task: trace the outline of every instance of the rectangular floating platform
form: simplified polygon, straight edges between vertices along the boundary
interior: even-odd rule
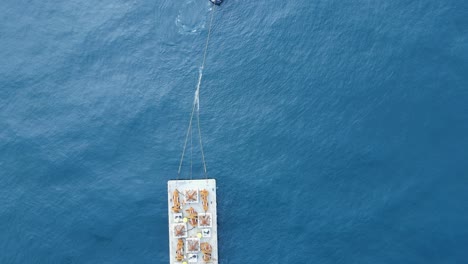
[[[168,204],[169,234],[170,264],[210,263],[213,264],[218,264],[217,223],[216,181],[213,179],[204,179],[202,180],[174,180],[168,181]]]

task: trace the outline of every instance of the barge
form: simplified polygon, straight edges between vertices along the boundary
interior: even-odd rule
[[[196,180],[172,180],[168,181],[168,208],[169,232],[170,264],[209,263],[214,264],[218,264],[217,225],[217,218],[216,181],[213,179],[198,179]]]

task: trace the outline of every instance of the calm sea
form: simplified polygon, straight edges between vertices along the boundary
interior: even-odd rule
[[[367,0],[337,1],[227,0],[216,12],[200,98],[200,119],[209,175],[218,181],[219,246],[220,263],[310,263],[321,264],[468,263],[468,1],[462,0],[371,1]],[[58,1],[2,0],[0,8],[0,264],[124,264],[169,263],[166,181],[175,178],[187,126],[208,26],[210,3],[206,0],[155,1],[87,0]],[[201,156],[195,137],[192,157],[194,177],[201,177]],[[189,154],[181,175],[189,178]]]

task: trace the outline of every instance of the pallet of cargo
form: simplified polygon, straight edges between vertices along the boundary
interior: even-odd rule
[[[218,264],[217,227],[216,181],[213,179],[201,179],[199,180],[174,180],[168,181],[168,204],[169,234],[170,264],[208,263]]]

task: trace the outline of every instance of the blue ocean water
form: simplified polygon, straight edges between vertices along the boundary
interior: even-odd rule
[[[215,21],[200,97],[200,116],[209,176],[217,179],[220,263],[468,263],[468,2],[462,0],[388,1],[292,1],[274,0],[244,1],[227,0],[215,13]],[[187,126],[209,20],[210,6],[207,0],[155,1],[54,1],[2,0],[0,7],[0,263],[168,263],[168,242],[166,181],[175,178]],[[193,157],[195,177],[202,177],[199,149],[195,144]],[[184,166],[182,177],[188,177],[188,166]]]

